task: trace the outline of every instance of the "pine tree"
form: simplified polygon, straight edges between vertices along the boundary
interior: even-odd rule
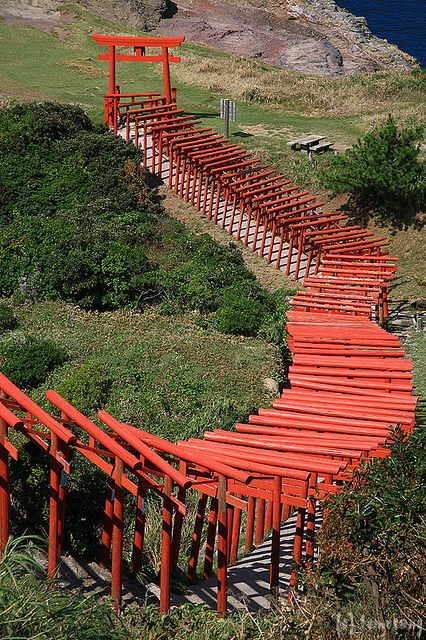
[[[350,193],[352,204],[363,209],[368,208],[392,216],[400,214],[409,214],[420,210],[426,203],[426,172],[424,164],[419,160],[420,143],[423,138],[423,129],[419,127],[406,127],[399,129],[391,115],[383,127],[377,127],[344,153],[332,159],[328,168],[323,174],[324,185],[335,193]]]

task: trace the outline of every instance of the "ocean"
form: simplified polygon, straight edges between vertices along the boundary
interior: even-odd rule
[[[415,57],[421,64],[426,69],[426,0],[336,0],[338,5],[358,16],[364,16],[367,20],[371,31],[376,35],[387,40],[391,43],[396,44],[399,48]]]

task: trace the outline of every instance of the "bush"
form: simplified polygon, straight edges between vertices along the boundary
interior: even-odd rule
[[[103,407],[107,400],[112,381],[101,364],[95,361],[90,361],[78,367],[76,371],[57,386],[56,391],[83,413],[90,414]]]
[[[388,620],[417,621],[422,615],[422,600],[424,596],[424,586],[426,547],[424,536],[426,504],[426,459],[425,454],[426,432],[419,426],[407,440],[403,441],[398,438],[392,449],[392,455],[386,458],[370,461],[355,474],[353,484],[336,496],[327,501],[327,513],[320,531],[319,542],[321,549],[319,561],[310,577],[311,583],[324,599],[334,599],[335,607],[344,605],[358,624],[357,618],[367,615],[377,620],[377,616]],[[398,624],[388,638],[398,638]],[[413,629],[413,637],[418,637]]]
[[[198,310],[203,313],[216,311],[221,303],[221,290],[226,287],[238,282],[253,281],[254,277],[244,266],[241,252],[232,244],[225,246],[218,245],[209,235],[195,236],[179,225],[175,227],[175,232],[166,239],[165,248],[172,258],[170,265],[155,275],[159,287],[168,302],[172,302],[180,308]]]
[[[238,283],[225,288],[222,292],[222,301],[217,311],[216,318],[217,326],[219,330],[225,333],[253,336],[257,334],[268,308],[268,296],[256,282],[247,281]]]
[[[2,332],[16,328],[18,324],[18,322],[13,310],[11,307],[4,303],[0,303],[0,332]]]
[[[48,103],[20,106],[0,112],[0,246],[3,260],[0,276],[0,295],[18,294],[25,300],[57,298],[75,302],[86,308],[102,309],[143,305],[146,273],[152,269],[143,249],[156,233],[156,220],[161,209],[154,201],[146,184],[147,174],[137,165],[141,155],[138,150],[104,130],[95,130],[87,117],[80,109]]]
[[[29,146],[49,146],[52,141],[62,140],[73,136],[83,130],[92,130],[93,126],[89,118],[79,106],[50,102],[34,102],[30,104],[25,103],[9,108],[3,108],[0,112],[0,146],[7,151],[22,152],[27,150]]]
[[[51,371],[65,362],[67,358],[66,352],[51,342],[31,337],[28,337],[20,342],[13,342],[4,344],[1,348],[0,355],[2,362],[1,368],[3,373],[16,385],[21,388],[30,389],[39,386],[46,378]]]
[[[103,519],[104,500],[107,486],[107,476],[91,462],[72,449],[71,454],[71,470],[67,492],[65,519],[64,546],[77,556],[91,561],[99,556]],[[11,461],[10,468],[10,481],[13,488],[12,513],[11,520],[13,535],[21,535],[27,531],[44,536],[48,530],[49,510],[49,456],[32,442],[27,441],[19,445],[19,462]]]
[[[406,127],[399,129],[390,115],[384,127],[377,127],[344,153],[333,157],[328,168],[323,175],[325,186],[337,193],[349,192],[356,206],[363,208],[370,207],[378,210],[385,216],[389,214],[395,218],[416,212],[426,204],[426,168],[419,160],[420,144],[424,137],[424,130],[419,127]]]

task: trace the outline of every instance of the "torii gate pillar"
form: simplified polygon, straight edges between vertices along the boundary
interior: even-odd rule
[[[109,93],[114,95],[116,86],[115,77],[115,46],[110,46],[109,49]]]

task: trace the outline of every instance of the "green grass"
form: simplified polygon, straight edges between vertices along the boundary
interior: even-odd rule
[[[243,419],[249,411],[270,401],[272,395],[266,391],[262,381],[266,376],[279,377],[280,363],[278,349],[262,340],[254,338],[227,336],[213,330],[203,330],[195,324],[196,313],[166,317],[152,309],[142,314],[129,311],[121,311],[104,313],[85,312],[77,307],[58,302],[45,302],[15,307],[19,320],[19,328],[8,334],[7,340],[18,338],[26,333],[49,340],[62,346],[70,355],[70,361],[52,373],[45,384],[33,394],[36,399],[42,402],[46,388],[55,387],[77,370],[83,362],[98,361],[113,382],[105,408],[118,418],[172,440],[199,435],[205,430],[230,426],[238,419]]]
[[[381,113],[385,114],[391,109],[406,115],[424,115],[421,105],[424,83],[422,74],[374,74],[335,80],[287,71],[202,46],[185,43],[179,50],[183,62],[171,65],[173,82],[177,87],[180,104],[188,111],[208,115],[211,126],[220,128],[222,124],[217,115],[219,97],[228,95],[239,100],[238,125],[230,129],[233,133],[247,126],[261,123],[271,129],[280,130],[288,129],[290,137],[297,134],[318,130],[339,142],[351,143],[365,126],[365,122]],[[107,62],[97,62],[97,54],[103,50],[92,41],[90,35],[94,32],[137,32],[95,16],[71,4],[63,6],[75,17],[63,34],[45,33],[24,25],[0,24],[0,52],[2,56],[1,84],[3,94],[12,97],[36,97],[78,102],[98,118],[102,116],[102,97],[107,87]],[[161,65],[117,63],[117,79],[123,91],[161,88]]]

